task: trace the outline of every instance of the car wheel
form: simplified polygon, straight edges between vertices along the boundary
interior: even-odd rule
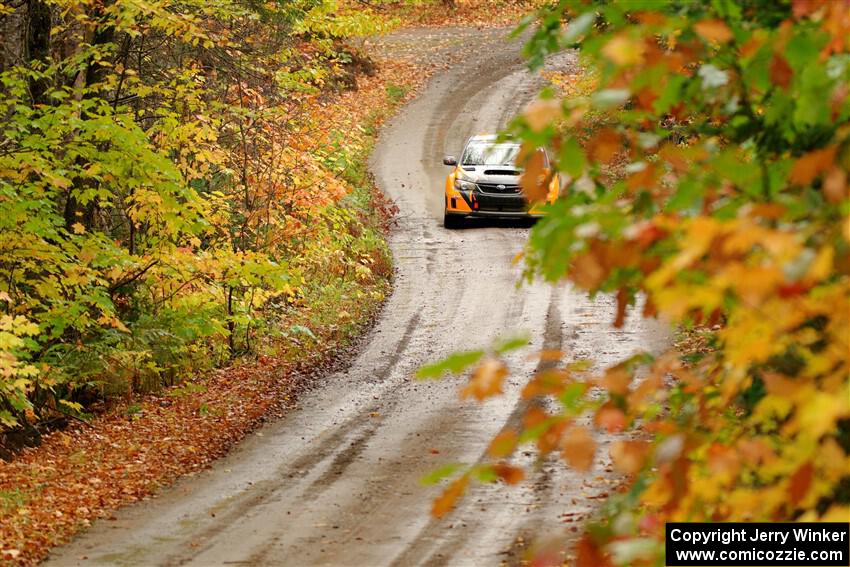
[[[461,215],[455,215],[444,212],[444,217],[443,224],[446,229],[457,229],[462,227],[464,223],[464,217]]]

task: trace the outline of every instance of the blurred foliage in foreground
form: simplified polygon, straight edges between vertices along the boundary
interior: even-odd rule
[[[614,293],[618,306],[615,326],[620,326],[639,297],[643,317],[658,317],[701,333],[705,348],[686,353],[641,354],[599,373],[567,364],[535,375],[522,394],[527,398],[547,398],[549,403],[533,404],[519,429],[501,434],[491,446],[491,474],[483,476],[479,467],[463,472],[434,504],[436,516],[447,512],[473,476],[516,482],[523,474],[507,462],[519,443],[536,443],[541,454],[559,452],[569,466],[588,471],[596,457],[595,431],[636,432],[612,443],[610,457],[627,480],[573,550],[580,566],[663,564],[664,521],[741,521],[846,520],[850,515],[850,330],[850,199],[850,8],[846,2],[795,0],[791,2],[667,2],[631,0],[598,4],[565,0],[527,19],[537,29],[525,49],[533,68],[539,68],[548,54],[575,47],[593,78],[588,92],[563,98],[547,92],[511,128],[529,146],[546,145],[570,180],[566,194],[533,230],[526,254],[527,276],[569,281],[587,293]],[[507,371],[498,354],[473,353],[461,363],[424,369],[433,374],[480,362],[464,391],[482,399],[498,393]],[[539,177],[527,172],[522,185],[532,199],[539,195]]]
[[[363,116],[339,120],[339,130],[329,129],[327,95],[356,86],[355,75],[372,73],[371,64],[343,42],[347,38],[375,33],[386,25],[367,8],[343,8],[334,0],[299,0],[290,2],[134,0],[31,0],[0,4],[4,50],[0,58],[0,431],[63,413],[76,414],[102,396],[143,391],[175,383],[186,372],[229,360],[272,332],[315,340],[310,328],[286,325],[287,314],[389,277],[388,255],[367,195],[349,195],[351,185],[364,185],[364,137],[355,124]]]

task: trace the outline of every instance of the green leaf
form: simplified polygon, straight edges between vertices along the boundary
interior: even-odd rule
[[[588,31],[596,18],[594,11],[589,11],[582,14],[568,23],[565,32],[562,37],[562,44],[568,46],[575,43],[577,41]]]
[[[588,388],[587,384],[579,382],[577,382],[567,386],[559,396],[559,400],[564,407],[569,411],[573,412],[579,408],[580,402],[582,397]]]
[[[483,350],[467,351],[454,353],[441,361],[421,367],[416,374],[417,379],[427,379],[440,378],[445,372],[454,373],[459,373],[479,361],[484,354]]]
[[[494,348],[495,352],[502,354],[525,347],[529,344],[529,338],[526,336],[519,336],[521,337],[516,337],[497,342]]]
[[[436,484],[442,480],[449,477],[462,468],[462,464],[446,464],[436,469],[424,476],[420,478],[420,485],[429,486]]]
[[[584,171],[586,164],[586,158],[584,152],[575,137],[571,137],[564,143],[559,156],[560,162],[566,172],[574,178],[580,177]]]

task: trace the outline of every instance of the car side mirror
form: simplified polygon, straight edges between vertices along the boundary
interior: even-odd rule
[[[457,164],[457,159],[453,156],[444,156],[443,160],[443,164],[447,166],[456,166]]]

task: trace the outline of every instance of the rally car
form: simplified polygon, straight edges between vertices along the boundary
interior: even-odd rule
[[[516,163],[520,148],[520,143],[509,141],[499,141],[496,135],[481,135],[471,137],[466,144],[459,161],[453,156],[444,156],[443,164],[454,167],[446,179],[445,193],[444,226],[448,228],[459,228],[467,217],[510,217],[533,218],[542,215],[539,205],[531,205],[520,190],[519,178],[523,171]],[[550,203],[557,199],[560,183],[556,173],[550,181],[546,201]],[[548,158],[543,150],[538,150],[543,152],[546,174],[549,169]]]

